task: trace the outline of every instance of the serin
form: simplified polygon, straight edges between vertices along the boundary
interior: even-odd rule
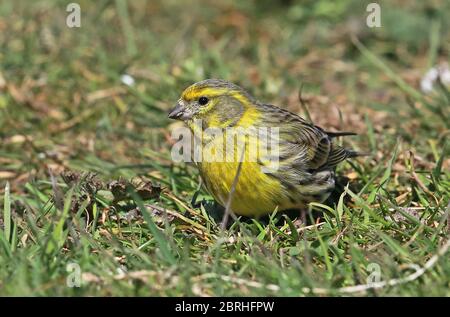
[[[201,134],[202,130],[213,128],[225,129],[233,127],[238,128],[276,128],[278,132],[278,146],[277,169],[267,169],[269,159],[267,153],[259,155],[256,159],[249,159],[249,149],[260,141],[256,135],[237,136],[243,138],[243,156],[235,156],[233,161],[200,160],[196,163],[205,186],[218,203],[225,206],[230,198],[231,209],[235,214],[256,217],[270,213],[277,209],[281,211],[294,208],[305,208],[309,202],[322,202],[326,200],[335,187],[335,171],[336,165],[348,158],[356,157],[358,152],[335,145],[332,139],[338,136],[355,135],[349,132],[328,132],[295,114],[272,105],[261,103],[240,87],[224,80],[209,79],[196,83],[185,89],[173,110],[169,113],[169,118],[185,121],[194,134]],[[203,154],[224,151],[224,138],[210,136],[202,139],[196,146],[200,146]],[[237,147],[236,142],[226,144]],[[234,148],[236,154],[240,149]],[[202,125],[195,124],[200,120]]]

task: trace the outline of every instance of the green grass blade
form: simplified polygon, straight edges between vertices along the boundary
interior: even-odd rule
[[[9,182],[7,182],[5,187],[4,202],[4,210],[3,214],[4,224],[4,234],[7,241],[10,242],[11,236],[11,205],[10,190],[10,186]]]
[[[74,190],[73,186],[68,192],[64,201],[64,205],[61,216],[53,230],[52,234],[52,238],[49,242],[46,250],[47,254],[53,253],[53,251],[62,247],[65,241],[64,224],[65,224],[69,214],[72,203],[72,199]]]
[[[168,239],[164,234],[157,226],[153,220],[151,216],[144,205],[142,200],[135,192],[130,190],[131,195],[138,206],[146,222],[149,229],[156,241],[160,249],[162,255],[165,260],[171,265],[176,264],[176,259],[171,249],[171,246]]]
[[[423,98],[421,93],[412,87],[408,84],[396,73],[388,66],[376,55],[366,48],[356,37],[352,38],[353,43],[364,56],[372,63],[380,69],[402,90],[413,98],[417,100],[422,100]]]
[[[123,36],[126,41],[126,49],[128,57],[134,57],[137,53],[137,48],[132,25],[130,19],[128,9],[128,4],[126,0],[115,0],[118,15],[120,19],[121,24],[123,31]]]

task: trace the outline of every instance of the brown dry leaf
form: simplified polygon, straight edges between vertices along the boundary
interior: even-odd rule
[[[154,184],[149,180],[144,179],[141,177],[137,177],[129,181],[125,180],[121,178],[112,181],[107,184],[107,189],[111,192],[114,197],[114,202],[117,203],[126,200],[131,199],[130,195],[128,191],[130,188],[137,193],[140,198],[144,200],[159,198],[160,194],[162,190],[161,186]]]
[[[350,180],[354,180],[358,178],[358,173],[356,172],[351,172],[347,174],[346,173],[346,177],[350,179]]]
[[[222,27],[235,27],[240,30],[245,30],[248,23],[248,17],[238,11],[232,11],[227,14],[225,14],[221,15],[217,21],[217,24]]]
[[[10,179],[15,177],[16,175],[16,173],[8,171],[0,171],[0,179]]]
[[[27,233],[25,233],[20,240],[24,248],[25,246],[26,248],[26,243],[29,236]]]
[[[133,77],[138,78],[143,78],[153,82],[160,82],[161,80],[161,76],[157,73],[149,69],[146,69],[136,68],[133,67],[129,69],[128,68],[127,73]]]
[[[102,282],[101,278],[89,272],[83,272],[82,274],[82,278],[83,282],[90,283],[98,283]]]
[[[50,105],[47,100],[47,95],[45,91],[42,91],[35,95],[32,95],[34,94],[28,95],[27,103],[34,109],[40,112],[42,112],[48,114],[51,108],[55,108],[51,106]]]
[[[5,138],[4,144],[17,144],[25,142],[27,139],[30,140],[33,138],[29,136],[19,135],[15,135],[10,137],[6,139]]]
[[[108,239],[111,239],[112,237],[110,233],[111,232],[107,232],[109,231],[105,229],[99,229],[99,233],[102,237],[103,236]]]
[[[99,82],[104,82],[106,79],[104,75],[100,74],[96,74],[91,71],[82,63],[78,61],[75,61],[72,66],[76,69],[80,71],[83,77],[84,76],[88,81]]]
[[[261,84],[262,78],[259,70],[256,66],[252,66],[248,68],[247,74],[251,81],[254,86],[260,86]]]
[[[50,163],[47,165],[48,169],[52,170],[55,174],[59,174],[63,172],[65,170],[65,166],[62,164],[54,163]]]
[[[133,279],[140,280],[144,282],[148,282],[148,279],[157,275],[158,273],[153,271],[149,271],[142,270],[138,271],[137,271],[122,273],[119,274],[114,276],[114,279],[118,280],[127,279]]]
[[[161,186],[154,184],[149,180],[141,178],[143,177],[138,177],[132,179],[131,183],[134,187],[138,195],[144,200],[159,198],[160,194],[162,190]]]
[[[114,197],[114,201],[117,202],[123,201],[123,200],[127,199],[128,195],[127,189],[128,183],[127,181],[121,178],[118,179],[120,180],[115,180],[108,183],[107,185],[107,189],[111,192]]]
[[[126,93],[126,89],[124,87],[118,86],[117,87],[113,87],[105,89],[95,91],[91,93],[90,93],[86,96],[86,100],[88,103],[92,103],[98,100],[117,96],[121,94],[125,94]]]
[[[405,213],[416,219],[422,223],[425,223],[426,221],[425,219],[421,219],[421,211],[422,213],[424,209],[423,207],[413,208],[409,207],[411,208],[398,207]],[[409,222],[410,220],[400,212],[398,211],[392,210],[393,212],[390,216],[397,222]]]
[[[15,84],[10,84],[6,87],[8,87],[8,91],[11,96],[16,102],[20,104],[24,104],[28,99],[29,98],[25,95],[24,94],[22,90],[14,85]]]
[[[3,165],[15,163],[20,161],[14,159],[2,157],[0,157],[0,164]]]
[[[49,129],[50,133],[59,133],[72,128],[82,122],[86,120],[93,115],[99,110],[97,108],[92,107],[86,109],[79,114],[79,115],[72,118],[66,121],[65,121],[58,125],[53,125],[49,126]]]
[[[30,177],[30,173],[28,172],[26,172],[16,177],[14,181],[16,183],[26,182]]]

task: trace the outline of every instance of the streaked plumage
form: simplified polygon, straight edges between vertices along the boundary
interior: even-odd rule
[[[280,152],[279,157],[280,163],[278,169],[271,172],[262,172],[261,167],[265,165],[268,157],[260,156],[256,162],[245,159],[242,164],[231,206],[232,211],[240,215],[257,216],[269,213],[276,209],[281,210],[293,208],[302,208],[311,201],[322,202],[329,196],[335,185],[334,172],[336,165],[348,158],[357,156],[355,151],[345,149],[332,142],[334,137],[353,134],[348,132],[336,133],[327,132],[295,114],[272,105],[260,103],[244,90],[238,86],[223,80],[208,79],[192,85],[184,91],[175,109],[170,113],[169,117],[184,120],[193,131],[201,129],[194,124],[195,118],[203,121],[203,129],[210,127],[222,128],[237,127],[247,128],[254,127],[279,127]],[[238,159],[235,155],[236,160],[232,162],[208,162],[204,160],[196,165],[208,190],[220,204],[225,205],[239,166]],[[219,138],[208,138],[201,144],[204,155],[218,151],[223,151],[223,141]],[[246,151],[253,142],[258,142],[257,138],[251,137],[245,141]]]

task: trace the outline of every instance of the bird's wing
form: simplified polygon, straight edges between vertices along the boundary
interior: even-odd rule
[[[293,166],[310,171],[320,170],[326,168],[332,168],[347,158],[353,156],[351,151],[345,149],[332,143],[332,138],[336,135],[330,135],[321,128],[314,125],[297,115],[286,110],[270,105],[262,105],[263,108],[264,118],[262,125],[268,125],[272,127],[279,126],[280,132],[280,143],[282,160],[286,159],[290,160]]]

